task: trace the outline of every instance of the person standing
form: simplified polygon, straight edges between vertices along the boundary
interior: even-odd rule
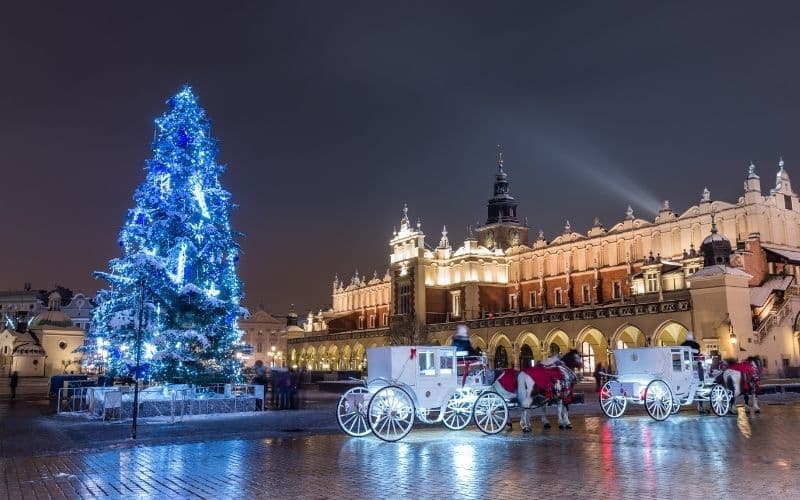
[[[597,362],[594,374],[596,385],[596,392],[599,393],[603,384],[603,366],[601,362]]]
[[[17,371],[14,371],[10,377],[10,381],[11,399],[15,399],[16,397],[16,392],[19,380],[19,376]]]
[[[254,365],[253,371],[254,371],[253,385],[258,385],[262,386],[262,398],[266,396],[263,394],[266,390],[267,378],[266,373],[266,369],[262,360],[257,360]],[[263,405],[264,399],[261,399],[257,404],[257,410],[261,410],[264,408],[259,408],[258,405]]]

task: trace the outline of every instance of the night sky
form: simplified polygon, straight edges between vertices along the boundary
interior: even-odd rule
[[[186,2],[97,2],[5,3],[0,9],[0,153],[4,237],[0,249],[0,289],[45,288],[58,284],[92,294],[106,284],[90,276],[119,254],[117,235],[149,157],[154,118],[166,109],[165,100],[187,82],[194,87],[220,141],[220,161],[229,167],[221,180],[240,207],[233,215],[234,227],[246,234],[240,266],[248,306],[284,313],[293,302],[300,313],[329,304],[332,278],[386,271],[389,239],[407,201],[412,221],[421,217],[428,244],[435,246],[445,223],[455,247],[464,239],[467,225],[485,221],[495,168],[495,144],[502,144],[513,193],[534,234],[542,227],[551,240],[569,219],[575,231],[586,231],[596,215],[608,227],[622,218],[629,202],[640,216],[651,220],[664,198],[679,212],[697,202],[705,185],[714,199],[737,200],[751,159],[766,191],[773,183],[780,154],[790,174],[800,179],[800,147],[798,143],[800,6],[795,2],[702,2],[654,6],[652,2],[553,2],[546,6],[528,2],[314,2]]]

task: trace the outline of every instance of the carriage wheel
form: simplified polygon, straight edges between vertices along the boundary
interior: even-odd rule
[[[681,405],[681,404],[680,400],[676,397],[672,399],[672,407],[670,412],[671,416],[679,412]]]
[[[714,384],[711,389],[709,395],[712,411],[718,416],[723,416],[727,414],[730,409],[731,403],[731,399],[729,391],[726,388],[719,384]]]
[[[481,394],[474,402],[472,414],[476,424],[481,431],[487,434],[496,434],[502,431],[507,425],[509,416],[509,411],[506,402],[498,393],[492,391],[488,391]]]
[[[465,428],[470,421],[472,408],[472,400],[464,397],[463,394],[456,392],[451,397],[446,404],[443,416],[443,422],[446,427],[452,430],[459,430]]]
[[[368,422],[367,415],[367,410],[370,398],[368,389],[359,386],[347,390],[339,399],[337,407],[337,421],[342,431],[351,436],[355,437],[359,437],[367,435],[371,432]]]
[[[652,381],[647,385],[645,393],[645,406],[648,414],[655,420],[662,421],[666,419],[671,413],[673,405],[673,399],[672,392],[666,382],[657,379]]]
[[[617,418],[624,414],[627,404],[627,399],[623,394],[621,384],[615,380],[609,380],[601,387],[599,398],[602,410],[605,415],[611,418]]]
[[[376,392],[369,403],[368,412],[368,419],[371,430],[382,440],[392,442],[403,438],[410,432],[414,421],[414,405],[412,399],[403,389],[393,386],[387,386]]]

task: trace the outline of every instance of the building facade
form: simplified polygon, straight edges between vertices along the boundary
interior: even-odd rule
[[[800,202],[781,159],[773,187],[764,193],[754,165],[745,173],[743,194],[735,203],[712,199],[709,189],[703,189],[697,204],[677,213],[666,200],[653,221],[637,217],[629,206],[624,218],[607,229],[597,218],[586,233],[578,232],[567,222],[562,233],[547,241],[542,231],[531,241],[528,224],[520,221],[504,164],[500,156],[485,224],[470,230],[462,244],[452,247],[445,227],[435,248],[427,246],[421,224],[411,225],[405,206],[399,227],[389,240],[389,267],[383,278],[363,279],[356,274],[347,285],[335,278],[332,310],[313,316],[302,337],[288,342],[290,364],[316,369],[363,369],[365,348],[409,340],[448,344],[458,322],[468,324],[473,344],[486,352],[495,366],[520,366],[575,347],[583,354],[587,371],[597,363],[612,363],[611,350],[634,346],[680,344],[691,329],[705,350],[730,359],[759,354],[766,361],[767,371],[778,374],[800,364],[796,322],[800,308],[796,282],[800,260]]]

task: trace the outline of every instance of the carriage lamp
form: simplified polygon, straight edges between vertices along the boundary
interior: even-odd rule
[[[737,342],[737,338],[735,334],[731,330],[730,335],[730,343],[732,344],[736,344]]]

